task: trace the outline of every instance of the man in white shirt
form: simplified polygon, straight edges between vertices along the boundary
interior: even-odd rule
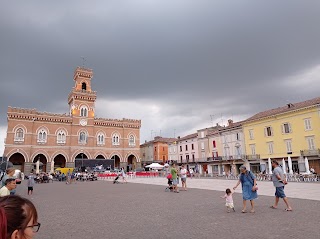
[[[187,175],[187,170],[183,164],[182,167],[180,171],[181,180],[182,184],[182,190],[186,191],[187,189],[186,183]]]
[[[10,178],[8,178],[5,182],[5,186],[3,186],[0,190],[0,197],[6,196],[10,195],[10,191],[16,188],[16,179]]]

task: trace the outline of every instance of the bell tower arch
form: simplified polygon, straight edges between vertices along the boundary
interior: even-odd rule
[[[90,122],[90,120],[94,119],[95,106],[96,96],[96,91],[93,91],[91,87],[91,83],[93,75],[93,70],[81,67],[77,67],[74,73],[74,77],[73,78],[74,82],[74,86],[71,91],[68,97],[68,102],[71,116],[74,118],[73,122],[77,124],[85,125]]]

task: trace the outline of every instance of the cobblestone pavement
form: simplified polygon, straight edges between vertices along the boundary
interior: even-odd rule
[[[312,200],[290,199],[294,208],[294,212],[286,212],[282,201],[278,209],[269,209],[273,202],[274,198],[269,196],[260,196],[256,203],[256,214],[248,213],[244,214],[240,212],[242,200],[241,194],[235,193],[234,198],[236,209],[236,213],[225,213],[224,200],[219,197],[224,194],[219,191],[196,189],[190,188],[187,192],[173,193],[164,191],[164,186],[137,183],[117,184],[107,181],[98,181],[96,182],[80,182],[70,185],[59,182],[44,184],[36,184],[33,196],[26,196],[26,181],[17,187],[18,194],[28,197],[35,203],[39,213],[39,221],[42,225],[37,237],[38,239],[105,238],[130,238],[134,239],[161,238],[179,239],[194,238],[289,238],[306,238],[310,239],[319,238],[320,201]]]

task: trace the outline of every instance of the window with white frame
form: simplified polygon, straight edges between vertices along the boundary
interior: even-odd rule
[[[255,145],[256,144],[250,144],[250,146],[251,154],[254,155],[256,154]]]
[[[172,147],[169,147],[169,153],[172,153]]]
[[[83,117],[87,117],[88,115],[88,108],[86,106],[82,106],[80,109],[80,116]]]
[[[132,135],[130,135],[129,138],[129,146],[135,146],[135,137]]]
[[[46,143],[47,141],[47,134],[46,130],[42,129],[38,131],[38,135],[37,142],[40,143]]]
[[[173,153],[176,153],[176,147],[173,148]]]
[[[112,139],[112,145],[120,145],[120,138],[118,134],[113,134]]]
[[[287,148],[287,152],[292,152],[292,140],[285,140],[286,148]]]
[[[229,146],[225,146],[224,149],[224,156],[228,158],[230,155],[230,150]]]
[[[202,159],[205,159],[205,152],[202,152],[201,155]]]
[[[105,137],[103,133],[99,133],[97,136],[97,145],[101,146],[104,145],[105,145]]]
[[[312,130],[311,122],[311,118],[308,118],[304,119],[305,130]]]
[[[59,130],[57,134],[57,144],[65,144],[66,142],[66,134],[64,130]]]
[[[253,140],[254,138],[254,131],[255,130],[251,129],[249,131],[249,136],[250,140]]]
[[[15,132],[15,134],[14,141],[17,142],[23,142],[24,140],[24,130],[22,128],[18,128]]]
[[[273,131],[271,126],[267,126],[269,127],[265,127],[265,136],[269,136],[268,137],[273,135]]]
[[[239,158],[240,158],[241,153],[241,149],[240,145],[237,145],[235,148],[236,154],[238,159]]]
[[[268,148],[268,152],[269,154],[273,154],[274,150],[274,143],[272,142],[267,142]]]
[[[285,123],[283,124],[282,125],[282,133],[284,134],[288,134],[292,132],[291,128],[291,124],[289,123]]]
[[[242,140],[240,138],[240,133],[238,133],[240,132],[236,133],[236,140],[238,141]]]
[[[311,137],[306,137],[306,138],[308,145],[309,150],[314,150],[315,148],[314,136],[309,136]]]
[[[219,165],[213,165],[212,168],[213,172],[217,173],[219,170]]]
[[[86,144],[87,142],[87,136],[86,132],[82,131],[79,133],[78,143],[79,142],[81,144]]]
[[[204,142],[201,142],[201,149],[204,150],[205,149],[204,144]]]

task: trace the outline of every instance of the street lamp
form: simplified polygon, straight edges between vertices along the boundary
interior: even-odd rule
[[[81,165],[83,168],[83,150],[81,150],[81,156],[82,158]]]

